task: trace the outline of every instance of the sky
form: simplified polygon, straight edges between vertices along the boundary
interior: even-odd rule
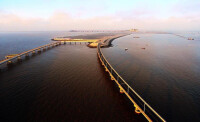
[[[78,29],[83,30],[122,30],[126,29],[137,28],[141,30],[180,31],[200,31],[200,0],[0,0],[0,31],[57,31],[74,30]]]

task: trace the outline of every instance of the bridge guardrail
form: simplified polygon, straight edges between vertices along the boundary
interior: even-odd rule
[[[110,64],[105,57],[102,52],[100,47],[101,43],[99,43],[97,49],[98,56],[100,60],[106,69],[109,73],[111,77],[112,80],[116,80],[115,81],[119,87],[121,93],[121,89],[131,101],[134,105],[136,111],[142,113],[147,120],[150,121],[161,121],[166,122],[166,120],[159,115],[142,97],[134,90],[128,84],[116,71]]]

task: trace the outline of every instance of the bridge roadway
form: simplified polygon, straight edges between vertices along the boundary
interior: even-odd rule
[[[107,47],[111,46],[111,42],[116,39],[124,36],[131,35],[129,34],[121,34],[123,35],[119,35],[108,38],[102,41],[101,46],[102,47]]]
[[[154,121],[161,121],[165,122],[165,119],[161,117],[162,116],[158,114],[143,98],[134,90],[128,84],[116,71],[107,60],[103,54],[101,50],[102,44],[100,43],[99,43],[97,48],[97,52],[99,59],[104,67],[106,72],[108,72],[111,78],[111,80],[114,80],[118,86],[120,90],[120,93],[124,93],[129,99],[133,104],[135,108],[135,112],[139,114],[140,113],[142,113],[147,120],[151,122]],[[106,44],[110,44],[112,40],[116,39],[114,38],[110,39],[103,41],[107,43]],[[104,46],[105,44],[105,43],[103,44]]]
[[[98,39],[77,39],[63,38],[54,38],[51,40],[55,41],[59,41],[70,42],[97,42],[100,40]]]

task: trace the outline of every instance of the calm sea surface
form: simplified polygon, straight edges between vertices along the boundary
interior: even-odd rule
[[[98,61],[96,49],[90,48],[83,44],[63,45],[56,47],[24,60],[22,63],[17,63],[0,74],[0,121],[145,121],[142,115],[137,116],[134,112],[133,106],[130,102],[124,95],[119,93],[119,89],[106,73]],[[168,121],[200,121],[200,43],[200,38],[199,33],[194,33],[176,33],[186,38],[170,34],[135,34],[120,38],[113,41],[113,47],[101,49],[108,60],[124,79],[160,114]],[[50,39],[56,36],[64,36],[85,34],[89,33],[50,32],[20,32],[16,33],[0,33],[0,59],[4,59],[4,55],[19,53],[51,42]],[[192,37],[196,40],[187,40],[188,37]],[[128,51],[123,50],[128,47]],[[141,38],[132,38],[138,36]]]
[[[89,121],[95,122],[98,121],[115,121],[113,122],[122,121],[145,121],[142,115],[138,115],[134,113],[134,108],[132,104],[124,95],[119,93],[119,89],[106,73],[100,64],[97,55],[96,48],[88,48],[85,44],[81,44],[63,45],[53,48],[24,60],[20,63],[16,63],[13,67],[8,68],[7,70],[0,73],[0,122],[17,121],[21,122],[34,121]],[[86,34],[87,33],[48,32],[21,32],[17,33],[0,33],[0,59],[4,59],[4,56],[8,54],[19,53],[51,42],[50,39],[56,36],[62,36]]]
[[[130,85],[134,89],[162,116],[168,121],[200,121],[200,33],[178,33],[185,37],[192,37],[196,40],[187,40],[187,38],[180,37],[172,34],[134,34],[124,37],[116,39],[113,43],[113,47],[107,48],[102,49],[105,56],[108,60],[119,73]],[[132,38],[135,36],[139,36],[141,38]],[[128,51],[125,51],[125,48],[128,48]]]

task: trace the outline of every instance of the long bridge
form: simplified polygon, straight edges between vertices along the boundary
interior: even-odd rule
[[[160,117],[162,116],[158,114],[144,99],[134,90],[128,84],[117,72],[111,65],[107,60],[103,54],[101,50],[102,45],[103,44],[99,43],[97,48],[97,52],[99,59],[104,67],[106,72],[108,72],[111,78],[111,80],[114,80],[118,86],[120,90],[120,93],[124,93],[129,99],[133,104],[135,108],[135,112],[139,114],[140,113],[142,113],[147,120],[151,122],[154,121],[161,121],[166,122],[164,118]],[[106,41],[112,41],[112,39],[110,39]]]
[[[7,59],[0,61],[0,66],[7,63],[7,64],[11,64],[13,61],[17,59],[17,60],[21,60],[22,58],[22,56],[26,56],[26,57],[30,55],[31,53],[32,55],[37,53],[38,51],[38,53],[42,51],[43,49],[43,51],[50,48],[60,45],[61,45],[61,42],[55,42],[53,43],[52,43],[38,47],[27,51],[23,52],[19,54],[11,54],[4,57]]]
[[[6,65],[12,64],[14,60],[16,60],[21,61],[23,56],[27,57],[32,54],[32,55],[37,53],[41,53],[39,52],[44,51],[53,47],[55,47],[62,44],[66,44],[67,42],[71,44],[72,43],[77,44],[75,43],[80,43],[80,45],[83,41],[84,43],[88,42],[91,42],[91,40],[86,40],[82,41],[81,39],[79,40],[70,40],[66,41],[62,40],[63,41],[57,41],[53,43],[47,44],[33,49],[23,52],[19,54],[12,54],[5,56],[5,59],[1,61],[0,62],[0,66],[4,64],[8,64]]]

